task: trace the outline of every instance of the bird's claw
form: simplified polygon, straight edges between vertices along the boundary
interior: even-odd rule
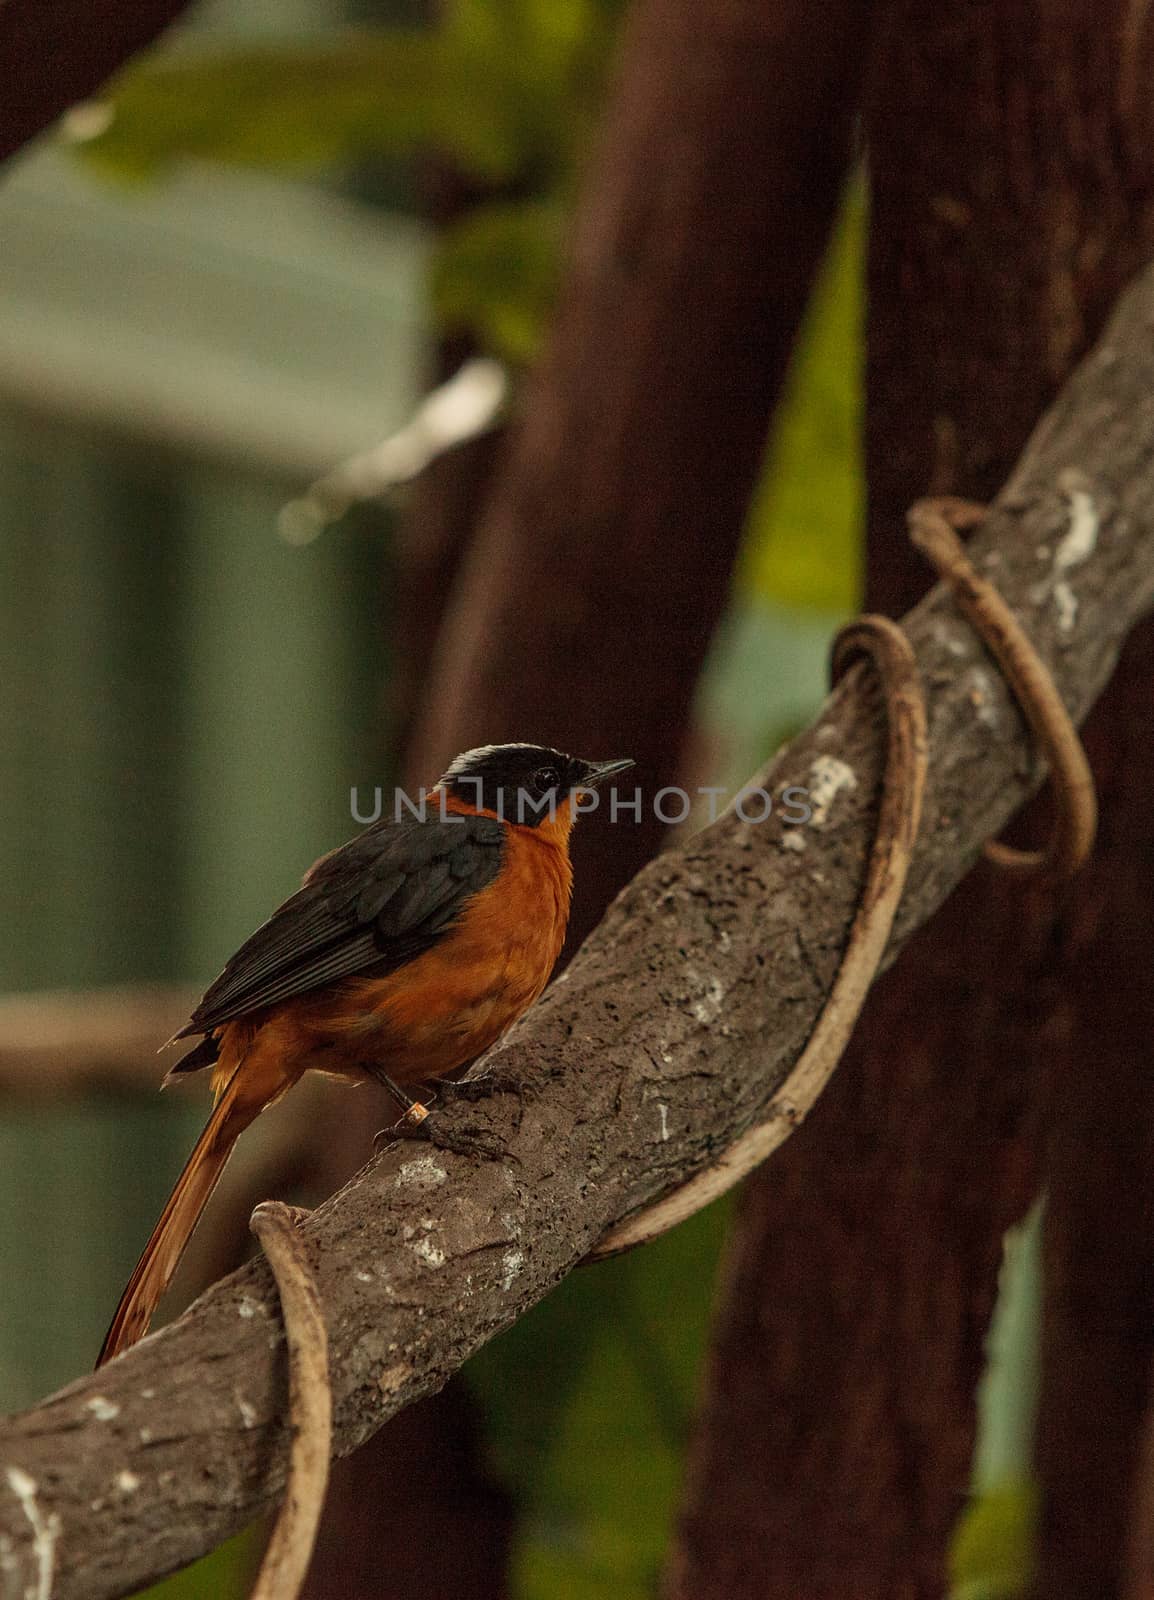
[[[521,1093],[523,1086],[520,1082],[497,1071],[488,1071],[476,1076],[457,1080],[447,1079],[440,1080],[439,1088],[447,1104],[455,1101],[472,1104],[501,1093]]]

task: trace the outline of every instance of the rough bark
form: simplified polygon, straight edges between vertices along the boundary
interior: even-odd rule
[[[0,8],[0,153],[3,160],[52,123],[73,104],[93,94],[128,59],[151,42],[186,9],[187,0],[77,0],[7,0]]]
[[[641,0],[628,21],[617,88],[580,207],[561,304],[545,358],[531,383],[445,627],[413,756],[415,771],[437,771],[456,750],[492,740],[532,738],[583,751],[629,754],[654,788],[676,781],[699,670],[728,595],[733,562],[793,335],[832,218],[846,163],[865,0],[836,0],[817,31],[808,10],[789,1],[724,0],[705,11],[691,0]],[[575,935],[584,932],[623,881],[656,849],[662,827],[651,813],[637,828],[589,829],[578,845]]]
[[[642,871],[562,977],[491,1058],[483,1103],[447,1099],[432,1125],[432,1145],[388,1150],[310,1220],[305,1230],[329,1318],[337,1450],[355,1449],[393,1412],[437,1388],[470,1353],[548,1292],[611,1223],[701,1166],[749,1124],[802,1050],[839,960],[871,836],[881,731],[876,695],[859,669],[833,694],[820,719],[761,776],[770,790],[827,779],[823,806],[789,849],[776,823],[745,823],[735,811]],[[56,1600],[107,1600],[182,1564],[245,1523],[282,1488],[286,1446],[282,1342],[270,1274],[259,1260],[208,1292],[187,1315],[107,1368],[0,1426],[0,1558],[13,1588],[50,1584]],[[1154,486],[1146,469],[1154,444],[1154,275],[1125,302],[1103,352],[1087,363],[1043,426],[974,551],[1031,631],[1075,715],[1081,717],[1108,677],[1125,633],[1154,603]],[[892,950],[932,913],[1039,777],[1020,717],[969,630],[937,591],[906,620],[929,695],[931,769],[923,825]],[[1093,550],[1065,575],[1078,606],[1073,624],[1055,595],[1057,542],[1070,528],[1072,469],[1095,514]]]
[[[1037,1181],[1026,1112],[1048,1066],[1060,1093],[1051,1156],[1050,1297],[1041,1457],[1047,1504],[1041,1592],[1053,1600],[1114,1594],[1133,1438],[1150,1355],[1149,1185],[1133,1181],[1148,1144],[1149,1071],[1140,1047],[1154,1023],[1143,923],[1149,911],[1151,661],[1146,637],[1136,641],[1089,735],[1103,783],[1103,838],[1092,868],[1058,901],[979,871],[875,991],[835,1084],[804,1133],[744,1196],[674,1586],[677,1595],[840,1600],[941,1596],[946,1545],[969,1481],[975,1394],[1004,1228],[1024,1209]],[[1081,0],[973,0],[947,8],[899,0],[878,8],[868,116],[872,203],[867,418],[870,523],[868,604],[897,615],[923,582],[901,530],[902,508],[927,491],[987,498],[1152,239],[1148,73],[1151,39],[1143,8]]]

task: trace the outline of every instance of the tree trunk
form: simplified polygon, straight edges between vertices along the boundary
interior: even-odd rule
[[[496,1600],[507,1593],[506,1572],[514,1516],[507,1496],[486,1480],[479,1464],[484,1455],[475,1405],[466,1386],[460,1380],[402,1412],[349,1458],[334,1464],[314,1557],[303,1593],[310,1600],[359,1600],[379,1596],[392,1600]]]
[[[798,319],[833,216],[847,158],[864,0],[837,0],[817,31],[807,8],[790,1],[723,0],[705,11],[690,0],[640,0],[628,22],[619,82],[572,241],[568,279],[547,354],[532,382],[446,623],[411,761],[412,770],[435,773],[458,748],[505,739],[537,739],[591,755],[632,755],[647,793],[677,780],[699,670],[726,602],[745,514]],[[651,810],[637,827],[585,825],[577,847],[576,938],[586,931],[616,889],[656,847],[662,829]]]
[[[974,1395],[1005,1227],[1022,1213],[1038,1182],[1026,1111],[1051,1074],[1049,1280],[1040,1454],[1045,1500],[1041,1593],[1049,1600],[1107,1600],[1116,1590],[1135,1434],[1151,1356],[1149,1184],[1134,1177],[1148,1149],[1151,1084],[1142,1044],[1154,1030],[1148,937],[1154,760],[1147,735],[1154,674],[1149,631],[1134,642],[1088,736],[1103,786],[1103,838],[1093,867],[1058,900],[979,870],[876,988],[845,1063],[808,1126],[744,1195],[670,1589],[677,1597],[773,1600],[929,1600],[943,1595],[945,1547],[967,1487],[974,1434]],[[870,606],[897,614],[927,585],[925,570],[904,541],[904,508],[923,492],[989,496],[1154,236],[1148,146],[1150,37],[1140,8],[1091,0],[971,0],[945,9],[919,0],[892,0],[878,9],[867,117],[872,191],[867,418]]]

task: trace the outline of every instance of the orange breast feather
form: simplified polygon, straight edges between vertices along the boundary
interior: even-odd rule
[[[288,1003],[280,1015],[309,1034],[307,1066],[344,1076],[370,1076],[374,1065],[401,1084],[426,1082],[461,1068],[493,1044],[539,995],[548,981],[563,944],[571,899],[572,871],[567,850],[571,819],[568,803],[558,808],[557,817],[534,827],[509,826],[500,877],[473,898],[455,927],[431,949],[386,978],[347,981],[334,990]]]

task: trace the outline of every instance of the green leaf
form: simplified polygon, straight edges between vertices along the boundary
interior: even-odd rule
[[[538,351],[556,294],[564,213],[559,206],[547,201],[488,205],[475,210],[445,234],[433,263],[431,289],[434,310],[440,324],[447,329],[469,329],[487,351],[516,365],[528,363]]]

